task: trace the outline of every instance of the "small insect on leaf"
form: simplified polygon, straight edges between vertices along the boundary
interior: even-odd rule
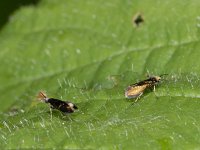
[[[125,97],[130,99],[131,98],[137,98],[136,100],[137,102],[137,100],[143,93],[147,88],[153,88],[154,92],[155,91],[155,87],[160,81],[162,76],[167,74],[162,74],[164,75],[156,76],[152,76],[147,79],[134,84],[128,86],[125,91]]]
[[[44,103],[49,103],[51,108],[54,109],[56,109],[64,113],[72,113],[77,109],[79,108],[74,104],[70,102],[66,101],[63,101],[58,99],[52,98],[48,98],[46,94],[43,92],[39,92],[38,96],[37,96],[39,100],[46,102]]]
[[[134,26],[138,27],[144,22],[144,18],[142,14],[141,13],[137,13],[137,14],[133,16],[133,22]]]

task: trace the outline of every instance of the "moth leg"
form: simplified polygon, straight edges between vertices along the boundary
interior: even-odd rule
[[[157,99],[158,97],[155,90],[155,84],[153,87],[153,91],[156,97]]]
[[[137,97],[135,101],[136,103],[138,101],[143,93],[142,91]]]
[[[51,105],[50,106],[51,109],[55,109],[55,107]]]
[[[155,84],[153,87],[153,92],[155,92]]]
[[[50,119],[52,122],[52,109],[50,107]]]

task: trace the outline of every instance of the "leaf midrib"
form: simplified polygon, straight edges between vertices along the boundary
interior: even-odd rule
[[[115,57],[117,57],[121,55],[127,54],[131,52],[145,51],[149,51],[150,48],[151,50],[150,55],[152,52],[153,51],[161,49],[159,48],[171,47],[175,47],[187,45],[193,43],[199,43],[200,40],[191,40],[193,41],[183,42],[178,44],[164,45],[159,45],[149,48],[134,49],[130,49],[125,51],[124,50],[116,52],[116,53],[112,55],[105,58],[106,59],[101,59],[97,61],[94,61],[94,62],[82,65],[81,65],[78,67],[70,69],[71,70],[66,69],[55,71],[55,69],[53,73],[45,73],[45,75],[40,76],[32,78],[22,79],[21,78],[20,82],[16,82],[9,85],[3,86],[1,86],[0,91],[2,91],[11,87],[22,84],[27,82],[31,82],[42,79],[52,77],[59,74],[72,72],[78,69],[90,67],[89,66],[96,64],[98,64],[102,63],[110,58]],[[175,49],[174,53],[176,51]]]

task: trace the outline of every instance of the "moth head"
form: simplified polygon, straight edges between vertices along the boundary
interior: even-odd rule
[[[44,102],[48,102],[48,98],[49,99],[44,91],[40,91],[37,96],[37,99]]]
[[[159,76],[154,76],[154,80],[157,82],[159,82],[161,79],[161,77]]]
[[[166,75],[168,74],[163,74],[159,76],[153,76],[149,78],[154,82],[160,82],[162,78],[162,76]]]
[[[68,106],[67,106],[70,110],[74,111],[74,110],[78,109],[78,107],[72,103],[70,102],[68,102]]]

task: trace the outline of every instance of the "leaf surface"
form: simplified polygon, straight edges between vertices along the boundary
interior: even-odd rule
[[[59,148],[78,149],[84,148],[91,149],[195,149],[200,148],[200,125],[199,108],[200,64],[197,60],[200,56],[200,46],[199,42],[200,28],[199,10],[200,2],[196,0],[189,1],[183,0],[168,0],[164,2],[157,0],[132,1],[128,0],[90,1],[66,0],[42,0],[38,6],[23,7],[14,14],[5,28],[1,31],[0,38],[1,49],[0,54],[1,68],[0,66],[1,102],[0,143],[3,148]],[[145,92],[137,103],[124,97],[124,91],[128,85],[132,84],[145,79],[148,73],[154,75],[168,74],[156,88],[155,93],[150,90]],[[36,100],[36,95],[41,90],[45,90],[48,96],[65,100],[69,100],[79,106],[79,111],[72,114],[65,115],[55,110],[51,111],[47,105]],[[145,21],[137,27],[132,20],[137,14],[141,14]]]

